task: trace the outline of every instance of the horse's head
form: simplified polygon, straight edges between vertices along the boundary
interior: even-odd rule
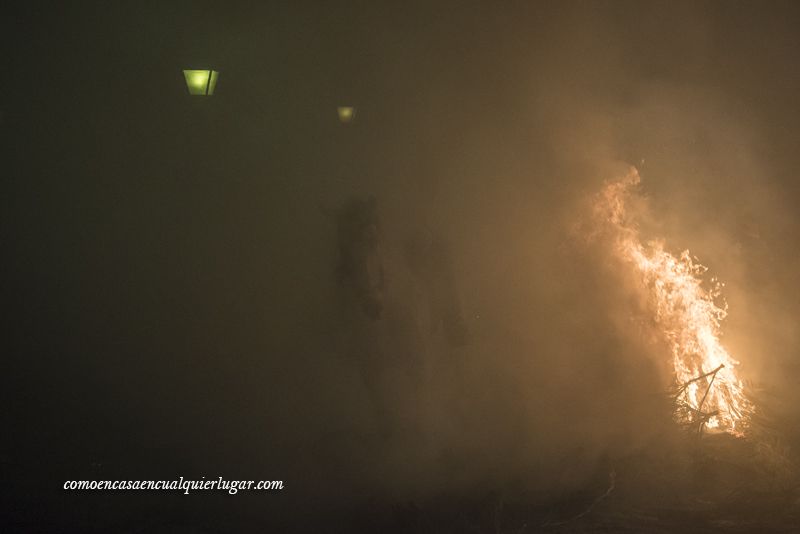
[[[364,199],[355,197],[348,200],[336,213],[337,234],[339,255],[338,272],[340,284],[352,291],[364,313],[372,319],[379,319],[383,310],[384,284],[383,265],[380,249],[380,224],[375,197]]]

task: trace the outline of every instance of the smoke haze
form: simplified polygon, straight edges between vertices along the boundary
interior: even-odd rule
[[[136,7],[58,8],[43,14],[27,5],[10,12],[5,45],[24,51],[10,60],[0,119],[7,162],[2,198],[3,288],[8,310],[3,425],[14,430],[1,451],[9,465],[46,465],[33,478],[53,482],[90,476],[92,463],[102,462],[108,475],[133,478],[191,476],[283,479],[293,495],[258,501],[268,513],[302,500],[309,513],[379,495],[402,501],[449,492],[517,485],[533,492],[567,492],[604,478],[618,459],[638,453],[666,454],[677,445],[665,397],[667,348],[641,329],[637,306],[602,241],[585,242],[587,199],[634,164],[643,178],[637,202],[643,237],[662,238],[674,254],[688,248],[722,282],[729,307],[722,342],[740,364],[740,376],[774,397],[770,406],[794,445],[799,419],[796,282],[799,237],[797,168],[800,13],[792,3],[655,2],[467,3],[421,7],[375,5],[274,7],[177,2]],[[375,196],[381,217],[390,313],[383,326],[354,329],[339,309],[334,221],[326,213],[353,197]],[[409,326],[419,309],[409,300],[403,245],[413,233],[430,230],[448,244],[469,342],[458,348]],[[357,337],[392,359],[417,350],[424,376],[390,401],[413,422],[382,437],[351,345]],[[221,71],[215,96],[204,100],[185,96],[181,70],[206,65]],[[358,114],[350,125],[337,122],[336,106],[355,105]]]

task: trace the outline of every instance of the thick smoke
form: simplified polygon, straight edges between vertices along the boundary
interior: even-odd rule
[[[638,453],[666,457],[679,446],[664,395],[668,352],[641,329],[641,308],[615,269],[604,240],[588,243],[576,229],[587,223],[587,199],[633,164],[641,173],[641,235],[661,238],[675,254],[687,248],[722,282],[729,307],[722,342],[741,363],[741,376],[772,398],[766,405],[790,440],[800,440],[797,347],[799,302],[794,298],[800,237],[797,138],[798,16],[789,9],[698,3],[461,3],[455,8],[378,3],[345,9],[332,6],[268,7],[107,8],[64,18],[57,11],[45,22],[19,16],[35,57],[7,77],[15,108],[2,116],[26,147],[11,154],[8,202],[8,293],[21,318],[11,337],[15,355],[6,400],[22,395],[31,402],[4,417],[27,438],[9,448],[8,457],[58,453],[65,480],[92,463],[110,464],[108,476],[167,475],[283,478],[292,489],[280,497],[314,509],[381,496],[397,499],[511,486],[556,496],[604,478],[621,459]],[[352,198],[376,197],[386,278],[386,309],[379,320],[352,315],[342,302],[335,211]],[[456,294],[467,342],[454,344],[424,327],[428,292],[408,259],[408,243],[420,235],[436,236],[452,261],[446,279]],[[179,70],[196,63],[218,65],[221,77],[213,100],[186,101]],[[344,125],[335,116],[337,105],[355,105],[356,119]],[[281,509],[286,500],[257,501],[266,513]]]
[[[644,235],[664,238],[671,251],[691,250],[725,286],[724,295],[730,305],[723,342],[742,364],[741,373],[755,390],[766,389],[790,399],[785,370],[792,360],[792,304],[781,294],[796,261],[781,248],[782,238],[795,227],[770,161],[764,160],[765,124],[742,101],[742,96],[701,75],[716,55],[711,23],[683,23],[689,34],[653,50],[680,44],[683,66],[668,61],[649,74],[632,47],[637,35],[618,21],[590,21],[589,15],[570,13],[562,19],[569,31],[537,37],[514,60],[495,68],[509,76],[493,88],[497,100],[505,90],[514,104],[480,100],[484,107],[452,110],[435,91],[478,91],[461,86],[462,77],[433,87],[426,116],[408,128],[420,128],[421,144],[430,143],[422,175],[362,188],[380,197],[388,227],[387,239],[396,243],[422,219],[442,233],[451,245],[472,343],[461,349],[430,353],[433,395],[422,407],[424,441],[392,444],[379,478],[389,487],[403,487],[406,476],[412,485],[434,488],[490,480],[500,484],[513,480],[548,489],[581,484],[619,457],[651,448],[671,433],[663,396],[669,378],[665,348],[639,327],[643,310],[626,290],[601,243],[586,248],[571,230],[587,216],[585,199],[634,163],[643,176],[641,216]],[[466,78],[481,68],[461,65],[457,71]],[[440,104],[451,113],[442,127]],[[437,143],[430,139],[438,129],[447,131]],[[602,35],[611,41],[596,47]]]

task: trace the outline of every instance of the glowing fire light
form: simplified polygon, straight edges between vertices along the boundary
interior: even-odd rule
[[[641,183],[638,171],[633,167],[621,180],[608,183],[595,199],[593,208],[596,219],[613,239],[615,255],[631,268],[637,283],[654,315],[655,322],[670,348],[677,386],[676,399],[678,407],[676,418],[680,422],[716,429],[740,436],[746,428],[753,406],[744,395],[742,381],[738,378],[736,370],[738,363],[720,343],[720,323],[727,314],[727,304],[720,306],[716,303],[721,293],[721,284],[712,278],[712,286],[709,290],[702,286],[702,276],[708,269],[694,261],[687,250],[677,257],[666,251],[662,241],[641,242],[635,222],[627,212],[626,205],[634,187]]]

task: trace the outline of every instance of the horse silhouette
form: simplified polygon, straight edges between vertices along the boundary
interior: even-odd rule
[[[351,292],[364,314],[375,321],[381,317],[385,290],[385,280],[380,238],[380,223],[374,196],[366,199],[355,198],[349,199],[336,215],[338,253],[337,276],[339,284]]]
[[[396,236],[388,240],[384,234],[375,197],[352,197],[334,212],[337,245],[336,278],[339,289],[341,307],[338,312],[342,321],[343,351],[354,357],[378,421],[384,430],[406,428],[417,418],[421,391],[424,386],[431,360],[440,346],[460,346],[467,339],[453,272],[452,258],[444,241],[429,230],[411,231],[403,238]]]

